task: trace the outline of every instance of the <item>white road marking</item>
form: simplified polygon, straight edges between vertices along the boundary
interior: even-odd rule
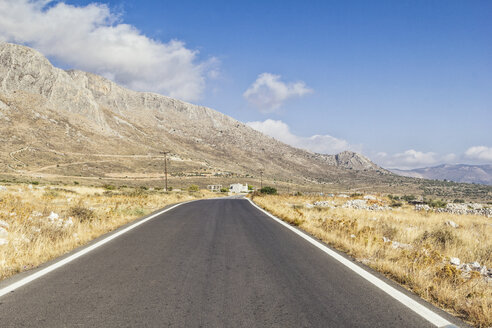
[[[61,260],[51,265],[24,278],[1,289],[0,290],[0,297],[13,291],[55,270],[90,252],[98,248],[112,240],[122,235],[144,223],[160,215],[188,202],[183,202],[161,211],[150,216],[127,227],[101,240],[96,243],[81,250],[68,257]]]
[[[277,222],[281,224],[323,251],[327,254],[371,283],[422,317],[437,327],[456,327],[456,326],[426,307],[396,289],[362,268],[329,248],[305,233],[295,228],[261,208],[248,198],[247,200],[255,207]]]

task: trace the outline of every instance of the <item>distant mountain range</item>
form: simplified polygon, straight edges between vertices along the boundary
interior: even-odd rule
[[[396,174],[409,177],[442,180],[446,180],[465,183],[475,183],[488,185],[492,185],[492,165],[488,164],[484,165],[450,164],[444,164],[438,166],[413,169],[409,170],[390,169],[390,171]]]

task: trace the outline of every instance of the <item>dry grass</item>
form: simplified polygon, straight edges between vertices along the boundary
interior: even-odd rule
[[[462,263],[470,263],[476,261],[488,268],[492,267],[492,219],[481,216],[457,215],[438,213],[416,212],[408,205],[389,211],[371,211],[337,207],[333,208],[309,208],[303,205],[320,200],[327,200],[319,197],[287,196],[255,196],[254,200],[258,205],[280,218],[299,227],[336,248],[345,252],[396,281],[432,303],[460,317],[478,327],[492,327],[492,283],[477,272],[465,274],[448,262],[451,257],[459,257]],[[451,228],[445,224],[450,219],[458,224],[459,228]],[[328,198],[338,205],[343,204],[347,199]],[[383,242],[384,237],[403,244],[398,247],[389,242]],[[390,201],[382,199],[382,203]]]
[[[7,240],[8,244],[0,245],[0,280],[22,271],[28,270],[63,254],[129,222],[172,203],[219,195],[206,192],[174,192],[150,191],[141,189],[127,188],[116,190],[107,190],[102,188],[82,187],[77,186],[65,187],[35,186],[31,189],[26,185],[11,185],[5,190],[0,190],[0,225],[5,230],[0,230],[0,239]]]

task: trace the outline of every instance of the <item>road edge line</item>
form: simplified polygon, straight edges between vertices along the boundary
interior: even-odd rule
[[[345,266],[395,299],[417,314],[436,326],[437,327],[445,327],[449,328],[458,326],[453,324],[427,307],[419,303],[403,293],[399,291],[371,273],[362,268],[326,246],[306,233],[293,227],[287,223],[268,212],[256,204],[251,199],[246,198],[252,205],[269,217],[295,233],[333,258]]]
[[[33,281],[61,267],[86,254],[98,248],[112,240],[155,218],[156,217],[184,204],[195,201],[195,200],[179,203],[151,215],[139,221],[132,224],[121,230],[111,234],[95,243],[80,250],[69,256],[46,267],[11,284],[0,289],[0,297],[1,297]]]

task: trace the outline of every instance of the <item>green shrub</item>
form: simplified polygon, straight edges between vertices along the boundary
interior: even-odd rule
[[[107,190],[115,190],[115,186],[107,184],[106,184],[102,186],[104,187],[103,188]]]
[[[260,189],[260,193],[265,194],[270,194],[274,195],[277,194],[277,189],[269,186],[266,186]]]
[[[223,188],[220,189],[220,192],[225,193],[229,191],[228,189],[223,187]]]
[[[401,199],[408,202],[413,201],[417,200],[416,199],[416,196],[412,195],[405,195],[401,197]]]
[[[191,192],[198,192],[199,190],[199,186],[194,184],[192,186],[191,184],[188,188],[188,191]]]

